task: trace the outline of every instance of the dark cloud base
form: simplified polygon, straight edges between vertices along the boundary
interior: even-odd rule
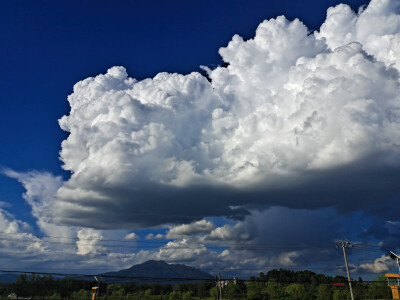
[[[130,228],[131,229],[156,226],[166,224],[178,224],[187,223],[207,217],[216,216],[223,216],[236,220],[241,220],[249,213],[249,209],[263,209],[274,206],[280,206],[296,209],[317,209],[331,207],[341,212],[362,211],[366,213],[380,214],[386,218],[399,219],[400,213],[393,209],[388,209],[396,200],[396,196],[400,195],[400,167],[396,165],[382,164],[381,158],[386,156],[381,153],[351,164],[327,170],[309,171],[300,178],[296,176],[279,178],[275,185],[270,183],[265,188],[260,184],[255,187],[242,189],[209,185],[205,186],[175,187],[156,185],[139,189],[128,189],[122,186],[110,188],[98,187],[95,191],[99,191],[109,199],[100,201],[89,198],[80,198],[78,209],[63,209],[65,200],[55,202],[51,208],[53,222],[64,225],[85,226],[102,229]]]

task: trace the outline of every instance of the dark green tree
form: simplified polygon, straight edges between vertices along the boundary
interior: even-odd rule
[[[391,299],[392,295],[391,296],[391,291],[386,282],[386,278],[383,274],[374,279],[374,282],[373,282],[369,285],[367,294],[368,294],[369,299]]]
[[[270,281],[265,284],[265,291],[269,298],[270,299],[278,299],[284,296],[284,289],[283,285],[277,282],[273,281]]]
[[[285,290],[288,295],[294,300],[300,300],[305,299],[306,292],[304,286],[300,284],[296,283],[292,283],[287,286]]]
[[[238,280],[239,281],[229,281],[227,285],[223,287],[223,292],[222,290],[223,296],[223,298],[234,300],[235,299],[239,299],[245,297],[246,293],[246,288],[243,282]]]
[[[28,275],[24,274],[20,274],[17,278],[15,284],[15,293],[16,293],[18,297],[26,297],[30,296],[30,282],[28,282]]]
[[[332,286],[329,284],[322,284],[318,286],[317,299],[320,300],[328,300],[332,299],[332,293],[333,295]]]
[[[347,289],[343,288],[338,288],[334,290],[333,295],[333,300],[344,300],[351,299],[350,293]]]
[[[254,300],[261,300],[265,298],[266,298],[262,293],[265,286],[265,284],[261,282],[258,282],[254,280],[252,280],[248,282],[246,287],[247,291],[247,299]]]
[[[209,288],[207,282],[200,282],[196,284],[197,291],[197,296],[201,299],[205,299],[207,296],[207,292]]]

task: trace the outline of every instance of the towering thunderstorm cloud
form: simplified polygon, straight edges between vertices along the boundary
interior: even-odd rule
[[[68,100],[71,107],[70,113],[59,120],[61,128],[71,134],[63,143],[60,154],[65,170],[71,171],[71,178],[59,188],[48,210],[48,217],[58,224],[78,225],[102,228],[133,228],[170,223],[186,223],[208,216],[226,216],[239,219],[248,213],[249,208],[277,205],[304,208],[333,207],[343,209],[343,202],[349,210],[359,209],[367,211],[378,201],[387,201],[400,193],[400,1],[394,0],[372,0],[368,7],[355,13],[345,4],[328,9],[327,18],[318,32],[310,33],[300,20],[289,21],[283,16],[263,22],[258,27],[254,38],[246,41],[236,34],[230,43],[218,51],[228,66],[207,70],[211,82],[197,72],[186,75],[161,73],[152,78],[139,81],[129,77],[123,67],[113,67],[105,74],[78,82]]]

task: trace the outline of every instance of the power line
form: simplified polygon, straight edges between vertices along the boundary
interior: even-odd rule
[[[115,275],[93,274],[73,274],[69,273],[51,272],[40,272],[28,271],[6,270],[0,270],[0,273],[12,273],[25,274],[44,275],[62,277],[81,277],[94,278],[95,276],[99,276],[105,278],[124,279],[141,280],[156,281],[154,280],[171,281],[215,281],[211,278],[191,277],[163,277],[141,276],[123,276]],[[220,279],[223,280],[233,280],[230,278]],[[247,279],[240,279],[244,281],[247,281]]]
[[[141,245],[139,242],[135,245],[103,244],[104,243],[85,243],[77,242],[73,243],[58,241],[31,240],[29,239],[5,238],[0,238],[0,241],[8,241],[20,243],[27,243],[40,242],[46,244],[63,245],[67,245],[74,246],[74,248],[78,246],[87,246],[109,248],[139,249],[157,249],[163,247],[168,246],[168,243],[164,244],[152,245]],[[258,244],[254,244],[242,243],[243,244],[236,243],[237,248],[232,250],[254,250],[252,251],[261,250],[307,250],[307,248],[302,245],[297,247],[293,246],[281,246],[277,245],[273,246],[259,246]],[[199,249],[193,246],[203,246],[210,250],[218,250],[226,248],[234,244],[222,245],[218,245],[203,243],[193,242],[188,243],[190,244],[175,243],[170,249]],[[363,252],[385,253],[385,251],[377,249],[371,246],[366,246],[359,243],[353,245],[353,249]],[[57,251],[53,249],[50,251],[64,253],[64,251]],[[315,247],[317,248],[326,249],[326,247]]]
[[[374,247],[381,248],[381,245],[377,244],[374,244],[362,242],[355,242],[354,245],[357,246],[359,245],[364,246]]]
[[[386,251],[379,250],[363,249],[356,249],[357,251],[366,252],[381,253],[386,253]]]
[[[76,246],[76,245],[89,246],[98,246],[118,248],[140,248],[138,247],[147,248],[158,248],[166,245],[169,243],[157,245],[122,245],[114,244],[88,243],[82,243],[78,242],[74,243],[63,242],[47,241],[40,240],[40,242],[47,243],[47,244],[66,245]],[[255,250],[278,249],[306,249],[306,247],[303,248],[291,246],[262,246],[243,244],[235,244],[242,249],[247,250]],[[216,245],[205,243],[191,243],[186,246],[182,244],[175,244],[172,248],[187,249],[193,249],[191,246],[196,245],[206,246],[209,248],[225,248],[232,245]],[[39,241],[24,239],[0,238],[0,240],[6,241],[21,242],[39,242]]]
[[[257,271],[264,272],[261,270],[266,269],[274,269],[297,270],[304,270],[305,268],[308,270],[316,270],[333,269],[331,270],[338,269],[343,269],[343,266],[328,266],[320,267],[298,266],[300,265],[289,267],[291,266],[286,266],[284,269],[283,266],[272,265],[268,265],[270,266],[263,266],[259,268],[242,268],[226,269],[226,272],[243,271]],[[63,268],[65,267],[52,268],[46,267],[47,270],[57,270],[61,269],[65,270],[84,271],[90,270],[95,271],[101,271],[116,272],[114,271],[110,271],[110,268]],[[221,269],[217,267],[213,268],[201,268],[201,270],[210,272],[213,271]],[[15,269],[20,272],[24,272],[23,270],[19,270]],[[40,272],[36,270],[31,272]]]
[[[41,272],[29,271],[7,270],[0,270],[0,273],[13,273],[22,274],[43,275],[61,277],[82,277],[93,278],[96,276],[98,276],[109,279],[130,279],[134,280],[163,281],[214,281],[213,278],[187,277],[164,277],[142,276],[123,276],[113,275],[91,274],[81,274],[77,273],[73,274],[69,273],[53,272]],[[270,280],[258,279],[242,279],[238,278],[238,280],[246,282],[250,281],[267,282]],[[282,281],[279,283],[304,283],[304,282],[289,280],[287,281]],[[362,282],[385,282],[387,281],[364,280]],[[232,281],[232,278],[221,278],[222,281]],[[352,280],[352,282],[357,282],[356,280]]]
[[[116,242],[135,242],[135,240],[119,239],[113,239],[93,238],[83,238],[65,237],[59,236],[41,235],[36,235],[33,237],[42,238],[52,238],[61,239],[76,240],[80,240],[95,241],[93,240]],[[29,233],[19,233],[1,232],[0,230],[0,234],[17,235],[26,235]],[[148,241],[146,242],[150,242],[152,241]]]
[[[209,248],[225,248],[231,246],[236,246],[240,250],[258,250],[277,249],[298,250],[300,249],[305,250],[311,247],[303,246],[263,246],[259,244],[249,244],[243,243],[229,244],[222,244],[220,245],[212,243],[206,243],[192,242],[186,245],[180,244],[175,244],[172,248],[181,248],[185,249],[189,248],[193,248],[192,245],[198,245],[205,246]],[[49,244],[63,245],[67,245],[76,246],[79,242],[79,245],[86,246],[98,246],[120,248],[140,248],[138,247],[147,248],[158,248],[167,245],[168,243],[156,245],[141,245],[138,243],[135,245],[121,245],[115,244],[91,243],[81,243],[78,241],[75,243],[51,241],[39,240],[22,239],[10,238],[0,238],[0,240],[6,241],[21,242],[41,242]],[[314,248],[324,249],[329,248],[328,247],[316,247]]]
[[[258,244],[244,242],[238,243],[237,242],[221,241],[206,240],[202,242],[191,242],[191,244],[208,245],[212,244],[216,245],[220,244],[224,246],[255,246],[265,248],[264,245],[268,248],[275,249],[275,248],[279,249],[284,248],[288,249],[311,248],[318,248],[322,249],[331,247],[331,245],[322,246],[318,245],[311,245],[313,246],[305,245],[296,245],[276,246],[272,246],[268,243],[256,243]],[[40,236],[33,236],[39,238],[47,238],[66,239],[80,241],[89,241],[112,242],[137,243],[162,244],[163,242],[159,241],[141,240],[136,240],[114,239],[92,238],[83,239],[79,238],[69,237],[47,236],[44,235]],[[27,235],[24,233],[14,233],[0,232],[0,234],[19,235]],[[166,238],[164,243],[170,241],[175,240],[170,238]],[[50,243],[65,243],[63,242],[56,242],[44,241]],[[75,243],[70,243],[71,245],[75,245]],[[0,239],[8,239],[6,238],[0,238]],[[24,240],[30,241],[26,239],[20,239]],[[17,238],[13,240],[18,240]],[[87,245],[92,245],[91,243]]]
[[[137,240],[114,239],[92,238],[85,238],[87,239],[70,237],[48,236],[33,236],[33,238],[49,238],[62,239],[75,240],[79,242],[79,245],[85,245],[92,246],[96,245],[108,247],[126,247],[130,248],[135,247],[157,248],[165,245],[173,240],[170,238],[163,242],[159,241]],[[311,245],[313,246],[305,245],[276,245],[272,246],[266,243],[248,243],[246,242],[236,243],[221,241],[206,240],[202,242],[191,241],[189,245],[199,245],[211,247],[236,247],[255,250],[276,249],[307,249],[311,248],[322,249],[330,248],[330,245],[323,246],[319,245]],[[362,249],[379,252],[384,252],[379,245],[359,242],[353,244],[353,246],[358,249]],[[92,244],[94,243],[83,243],[80,241],[101,242],[112,242],[133,243],[136,245],[112,245],[100,243]],[[75,243],[62,242],[39,240],[44,243],[66,245],[77,245]],[[32,242],[34,240],[26,239],[0,238],[0,240],[28,242]],[[19,235],[27,235],[24,233],[16,233],[0,232],[0,234]],[[182,247],[183,248],[187,248],[189,246],[175,245],[176,248]],[[157,244],[155,245],[140,245],[142,244]]]

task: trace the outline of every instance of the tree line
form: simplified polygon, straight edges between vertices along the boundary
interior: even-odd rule
[[[222,281],[222,287],[223,299],[231,299],[268,300],[272,299],[283,300],[293,299],[302,300],[316,299],[321,300],[339,300],[350,299],[346,278],[342,276],[333,277],[308,271],[294,271],[282,269],[278,270],[269,270],[266,274],[261,273],[256,277],[252,276],[248,280]],[[211,300],[217,298],[217,289],[216,282],[210,281],[173,284],[150,283],[146,284],[133,282],[129,283],[101,283],[99,292],[100,300],[139,300],[144,299],[153,300],[204,299]],[[57,279],[50,275],[43,276],[20,274],[14,283],[0,283],[0,297],[10,299],[9,295],[15,294],[18,298],[68,300],[86,300],[91,299],[91,288],[98,285],[96,281],[79,280],[72,278]],[[391,299],[391,292],[385,281],[383,274],[371,283],[366,283],[360,278],[353,283],[353,292],[356,300],[371,299]],[[343,286],[336,287],[331,283],[344,283]]]

